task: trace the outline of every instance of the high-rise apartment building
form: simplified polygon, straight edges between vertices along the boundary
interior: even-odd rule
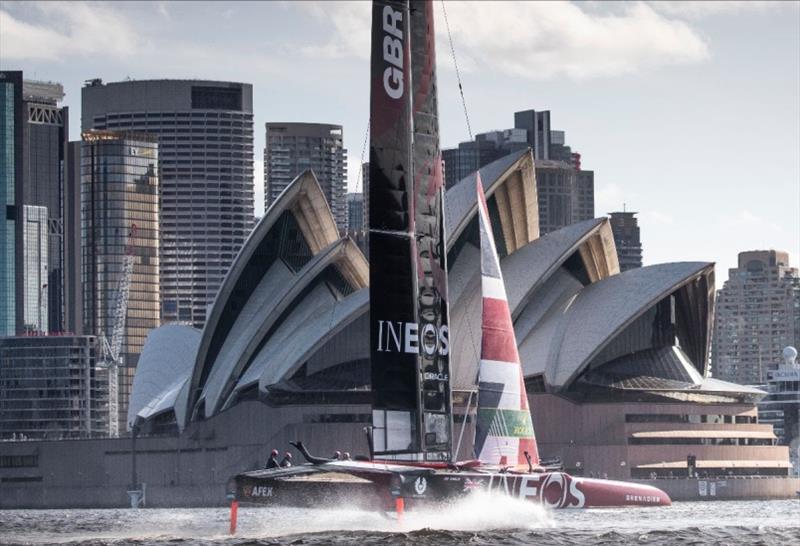
[[[9,335],[31,332],[31,318],[44,310],[41,321],[36,321],[36,332],[64,331],[65,298],[62,202],[64,198],[64,174],[67,168],[68,109],[59,105],[64,95],[62,86],[56,83],[25,80],[21,71],[0,72],[0,164],[0,193],[5,204],[4,223],[0,230],[0,238],[4,242],[0,267],[0,288],[6,295],[0,307],[0,332]],[[39,285],[36,297],[30,297],[30,279],[42,271],[27,271],[28,266],[39,267],[26,255],[25,238],[31,226],[34,211],[30,210],[26,220],[26,207],[37,207],[37,223],[43,207],[46,244],[41,253],[47,260],[45,278]],[[40,306],[39,289],[46,302]],[[12,307],[14,316],[12,326],[10,316]]]
[[[609,213],[610,219],[610,223],[616,247],[620,270],[621,271],[642,267],[642,247],[640,237],[640,230],[635,212],[622,211]]]
[[[119,374],[119,416],[120,430],[125,430],[129,395],[135,369],[146,337],[151,329],[160,326],[159,265],[159,205],[158,148],[155,137],[137,133],[95,130],[83,132],[81,200],[83,302],[84,332],[111,339],[118,292],[126,255],[135,256],[130,284]]]
[[[92,336],[51,335],[47,336],[0,337],[0,439],[73,439],[106,436],[108,428],[106,383],[98,379],[96,365],[99,353],[96,338]]]
[[[774,250],[741,252],[738,257],[738,267],[729,270],[729,278],[718,292],[716,305],[712,355],[712,369],[715,376],[721,379],[743,384],[762,384],[767,380],[767,372],[776,368],[785,346],[797,346],[800,341],[800,279],[796,268],[790,267],[788,253]]]
[[[535,167],[539,209],[539,224],[540,234],[544,235],[568,225],[594,218],[593,171],[578,171],[570,164],[562,161],[550,160],[535,160]]]
[[[157,80],[127,81],[104,84],[101,80],[92,80],[82,90],[82,130],[97,129],[142,132],[158,136],[161,194],[161,312],[164,322],[181,321],[201,328],[226,272],[252,229],[254,209],[252,84],[191,80]]]
[[[363,196],[363,193],[347,193],[348,215],[348,232],[359,231],[364,231],[366,228],[365,224]]]
[[[576,222],[594,218],[594,171],[582,170],[580,155],[567,146],[565,132],[551,129],[550,111],[525,110],[514,114],[514,128],[477,134],[474,141],[462,142],[455,148],[442,150],[445,184],[448,188],[478,169],[508,154],[529,147],[534,153],[539,205],[540,231],[542,235]]]
[[[460,143],[457,148],[442,150],[442,156],[445,166],[444,178],[446,187],[450,187],[462,179],[483,166],[511,152],[498,147],[497,141],[480,137],[484,135],[476,135],[476,140]]]
[[[335,125],[311,123],[266,123],[266,145],[264,153],[265,209],[269,206],[293,179],[307,169],[312,169],[316,175],[340,230],[347,229],[348,207],[346,199],[347,181],[347,165],[346,150],[343,146],[343,130],[341,125]]]
[[[573,222],[581,221],[584,219],[591,219],[595,217],[595,202],[594,179],[594,171],[586,170],[582,170],[578,167],[576,168],[573,163],[573,167],[576,171],[577,175],[577,187],[575,220]]]

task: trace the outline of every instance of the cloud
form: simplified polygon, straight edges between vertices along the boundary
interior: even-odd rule
[[[675,220],[673,216],[657,210],[642,211],[639,215],[644,222],[664,226],[671,226],[675,224]]]
[[[623,4],[614,12],[591,12],[576,4],[561,2],[499,3],[488,2],[465,2],[446,5],[458,56],[464,54],[473,59],[477,69],[494,69],[510,75],[536,80],[564,76],[577,80],[596,77],[612,76],[665,65],[696,63],[709,57],[708,45],[686,22],[666,18],[644,3]],[[445,31],[440,23],[439,32]]]
[[[628,201],[633,196],[630,192],[626,192],[622,187],[615,183],[605,183],[601,184],[597,184],[595,190],[595,197],[597,214],[602,215],[608,212],[621,210],[625,203],[627,197]]]
[[[349,192],[363,192],[363,172],[360,153],[356,151],[348,151],[347,158],[348,177],[347,190]],[[364,157],[363,162],[368,161],[368,157]]]
[[[79,2],[62,3],[52,2],[3,3],[0,12],[0,59],[4,67],[24,61],[59,62],[78,58],[82,67],[112,64],[116,69],[123,68],[130,77],[151,77],[162,74],[175,78],[227,78],[239,80],[242,74],[285,74],[286,62],[281,55],[242,55],[242,49],[229,41],[215,43],[204,40],[184,19],[179,9],[190,9],[181,5],[147,4],[140,8],[139,4]],[[250,47],[257,49],[267,47],[257,40],[251,40]]]
[[[140,45],[138,35],[133,24],[105,5],[82,2],[59,3],[55,2],[38,2],[19,6],[36,12],[27,22],[17,18],[5,8],[0,10],[0,50],[4,61],[33,59],[48,60],[60,60],[72,55],[89,55],[101,53],[113,57],[127,57],[135,54]]]
[[[156,2],[156,9],[160,16],[161,16],[165,19],[170,20],[171,18],[166,2]]]
[[[564,76],[575,79],[617,75],[658,66],[701,62],[709,56],[708,45],[686,22],[667,18],[645,3],[624,4],[613,12],[594,10],[579,4],[564,2],[453,2],[445,5],[460,67],[466,71],[490,70],[535,80]],[[313,17],[330,23],[333,34],[322,43],[309,45],[302,49],[306,54],[331,57],[351,56],[365,58],[369,55],[370,4],[364,2],[348,3],[331,3],[317,4],[299,3],[298,7]],[[450,51],[440,3],[435,8],[440,56]]]
[[[734,214],[723,216],[718,223],[723,229],[746,229],[750,231],[759,231],[782,232],[783,228],[775,222],[757,215],[751,211],[746,209],[742,209]]]
[[[706,0],[700,1],[665,1],[651,1],[647,4],[657,11],[666,15],[675,16],[691,19],[699,19],[712,16],[749,12],[764,11],[781,7],[791,3],[772,1],[710,1]]]
[[[298,3],[294,5],[315,18],[333,25],[333,35],[324,43],[304,46],[301,50],[306,56],[329,58],[341,58],[346,57],[369,58],[370,47],[371,2],[348,2]]]

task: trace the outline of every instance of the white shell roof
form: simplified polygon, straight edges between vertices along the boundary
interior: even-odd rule
[[[447,190],[445,202],[446,234],[448,246],[452,245],[458,236],[477,211],[477,197],[475,187],[477,173],[473,173],[458,182]],[[532,150],[525,149],[505,156],[487,165],[479,170],[487,200],[495,190],[495,185],[503,180],[505,175],[517,168],[520,162],[527,159],[533,164]]]
[[[237,385],[236,390],[240,390],[258,382],[260,390],[265,390],[290,375],[327,341],[358,317],[362,313],[367,311],[369,294],[368,288],[362,289],[339,301],[335,301],[325,287],[319,285],[293,312],[263,347]]]
[[[586,287],[567,301],[564,307],[557,312],[551,313],[536,328],[533,333],[520,342],[520,355],[527,373],[545,368],[548,383],[557,389],[568,385],[599,351],[620,331],[653,305],[677,289],[699,276],[713,272],[713,264],[705,262],[680,262],[656,265],[631,270],[607,278]],[[544,359],[545,367],[541,364]]]
[[[605,218],[597,218],[571,225],[550,233],[521,248],[503,260],[503,268],[509,304],[515,319],[520,310],[519,305],[530,297],[544,281],[572,255],[588,237],[595,233],[605,223],[609,221]]]
[[[252,344],[257,337],[258,332],[265,327],[265,321],[275,317],[275,307],[287,289],[295,284],[294,275],[281,260],[275,260],[247,301],[228,334],[205,382],[201,397],[205,402],[206,418],[214,413],[222,395],[224,388],[240,361],[248,346]]]
[[[256,300],[264,302],[264,307],[250,318],[241,313],[226,339],[239,347],[232,358],[226,361],[216,360],[203,389],[201,399],[205,399],[205,416],[209,417],[219,411],[225,399],[237,382],[237,378],[251,361],[263,339],[306,287],[313,282],[324,269],[338,260],[344,255],[348,246],[354,244],[348,239],[341,239],[320,251],[294,276],[279,284],[264,285],[262,294],[257,295]],[[320,297],[320,292],[312,293],[305,296],[299,306],[291,309],[291,314],[283,320],[288,321],[298,314],[299,308],[308,302],[314,305],[318,303],[314,296]],[[299,337],[291,342],[303,346],[304,340]],[[333,300],[331,293],[325,289],[328,296]],[[298,333],[297,324],[293,330]]]
[[[217,294],[202,335],[200,347],[196,354],[196,364],[192,373],[190,389],[193,393],[206,386],[200,384],[204,373],[210,375],[218,362],[208,362],[208,354],[217,329],[222,326],[220,322],[226,310],[226,304],[233,294],[241,276],[247,265],[254,259],[260,243],[268,234],[284,211],[292,211],[307,242],[313,253],[317,253],[322,248],[338,239],[338,234],[332,214],[314,173],[308,169],[295,178],[274,201],[262,219],[253,230],[228,271]]]
[[[262,391],[286,378],[318,351],[330,339],[368,311],[368,291],[365,287],[342,299],[322,285],[309,289],[327,266],[335,263],[362,266],[363,255],[353,256],[353,243],[318,228],[334,224],[330,210],[310,202],[322,194],[312,174],[305,174],[290,185],[255,229],[225,280],[201,341],[199,331],[155,330],[142,352],[142,379],[135,378],[130,417],[148,418],[174,406],[179,426],[186,424],[189,392],[199,386],[207,417],[234,402],[236,393],[257,383]],[[608,226],[607,219],[595,219],[566,227],[518,248],[501,261],[526,376],[546,371],[547,381],[556,388],[566,386],[608,341],[655,302],[698,275],[703,275],[714,265],[705,263],[662,264],[614,275],[616,265],[609,262],[607,237],[593,237]],[[220,319],[221,310],[246,262],[254,259],[255,246],[266,236],[280,214],[288,210],[302,217],[304,237],[308,231],[314,257],[295,274],[278,260],[271,265],[236,316],[213,362],[205,362],[211,337]],[[453,361],[460,364],[453,372],[453,389],[473,388],[479,355],[480,307],[478,250],[467,241],[450,270],[451,329],[453,337]],[[473,217],[477,209],[473,173],[446,193],[446,212],[450,245]],[[488,196],[500,187],[509,174],[533,161],[528,149],[501,158],[480,171]],[[594,273],[602,279],[585,287],[561,266],[574,252],[592,252],[591,260],[607,265]],[[182,336],[186,343],[175,363],[164,364],[175,336]],[[188,378],[199,380],[202,366],[210,366],[205,383],[193,387]],[[157,378],[151,370],[165,366],[173,371]]]
[[[182,390],[186,391],[186,387],[193,368],[201,336],[201,331],[188,326],[169,324],[152,330],[148,335],[137,366],[132,388],[127,419],[129,428],[139,419],[145,420],[174,407],[178,410],[176,402]]]
[[[589,238],[608,222],[604,217],[569,226],[543,236],[502,259],[501,264],[511,312],[514,319],[518,343],[538,324],[544,313],[554,305],[557,298],[562,298],[565,288],[557,288],[553,283],[547,284],[550,277],[557,274],[561,265]],[[480,344],[473,341],[474,336],[480,333],[481,317],[479,250],[468,242],[463,247],[450,271],[449,287],[452,304],[451,313],[454,361],[459,362],[459,368],[452,371],[454,389],[473,389],[479,357]],[[572,293],[580,290],[583,286],[566,273],[560,280]],[[530,373],[531,364],[523,359],[526,371]],[[538,290],[544,286],[549,286],[547,291]],[[526,313],[524,317],[520,316],[524,309]],[[534,361],[538,362],[542,359],[537,357]]]

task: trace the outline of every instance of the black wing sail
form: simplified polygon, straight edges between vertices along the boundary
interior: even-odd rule
[[[370,319],[371,382],[373,397],[373,454],[377,457],[413,455],[421,452],[417,405],[416,351],[408,351],[409,336],[404,336],[406,325],[416,324],[415,286],[415,271],[412,254],[413,232],[412,203],[411,114],[409,10],[408,1],[384,1],[373,2],[371,72],[369,192]]]
[[[420,346],[420,364],[421,406],[423,414],[423,448],[426,453],[438,453],[449,460],[451,445],[451,431],[447,271],[443,205],[443,176],[439,140],[434,23],[432,1],[411,3],[411,50],[413,126],[412,154],[414,170],[415,234],[418,282],[417,297]]]
[[[373,3],[372,25],[369,213],[371,370],[373,401],[373,452],[376,457],[416,460],[442,460],[450,457],[450,401],[449,384],[446,275],[442,210],[442,182],[436,113],[432,12],[429,2],[410,5],[407,1],[378,0]],[[420,27],[414,34],[419,47],[412,47],[414,25]],[[414,123],[419,124],[420,132],[414,132]]]

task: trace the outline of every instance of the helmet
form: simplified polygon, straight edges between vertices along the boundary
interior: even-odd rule
[[[292,454],[291,453],[287,451],[286,453],[285,451],[285,457],[290,459],[292,458]]]
[[[277,456],[279,453],[277,449],[273,449],[271,452],[272,457],[273,456]]]

